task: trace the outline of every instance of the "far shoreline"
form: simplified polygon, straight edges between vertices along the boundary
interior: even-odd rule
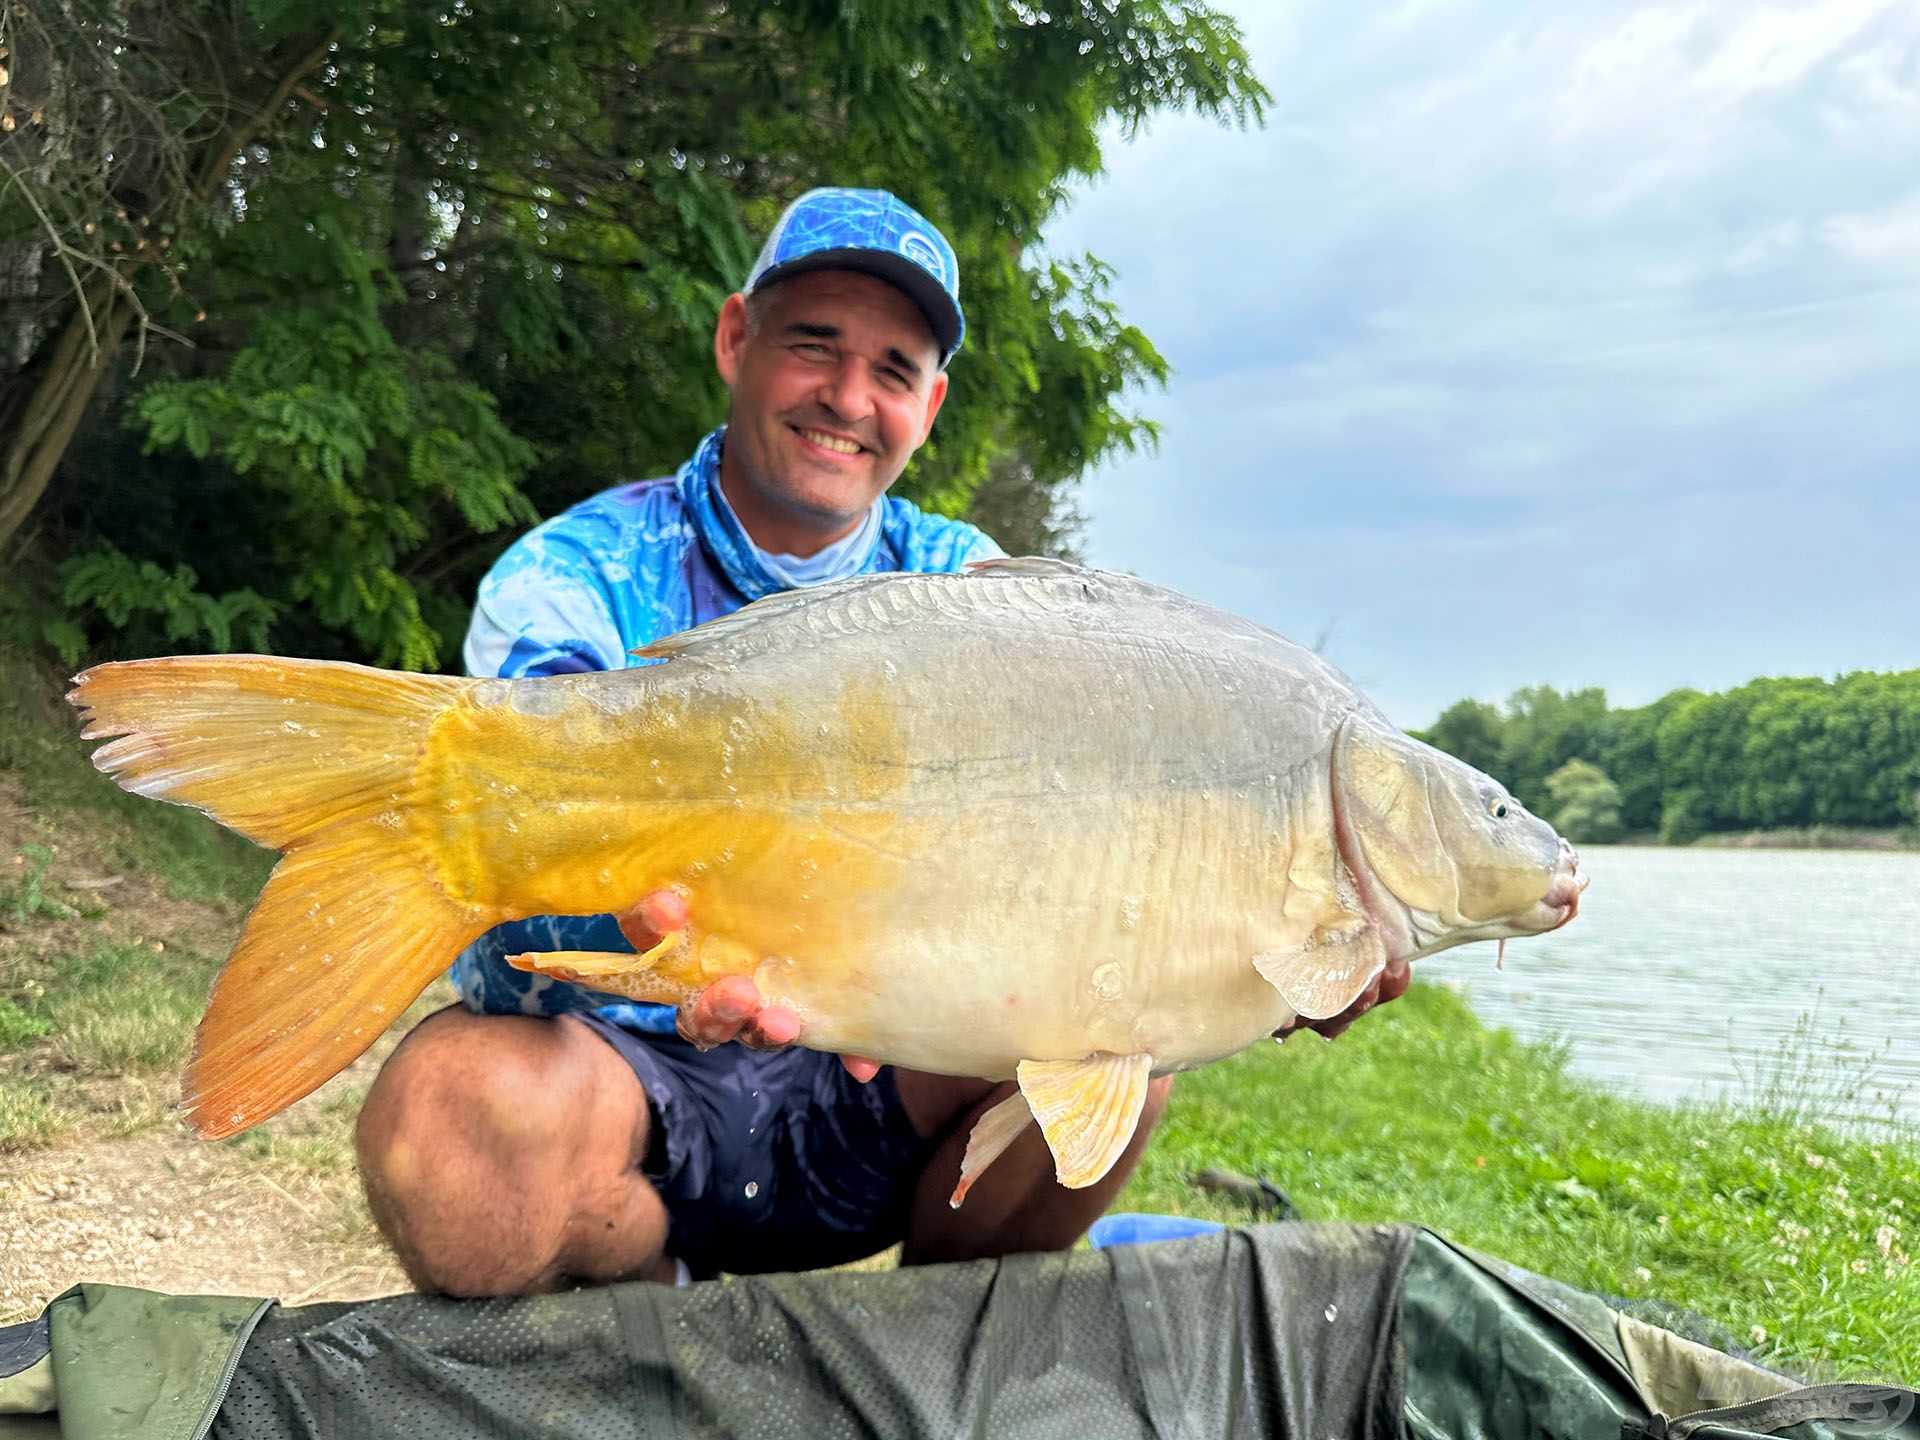
[[[1679,845],[1664,841],[1656,834],[1627,835],[1608,842],[1577,842],[1587,844],[1676,849],[1806,850],[1899,853],[1920,852],[1920,829],[1910,827],[1881,829],[1816,826],[1707,834]]]

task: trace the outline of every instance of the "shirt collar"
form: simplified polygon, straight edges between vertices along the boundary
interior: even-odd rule
[[[810,557],[768,554],[753,542],[721,489],[719,475],[726,427],[721,425],[707,435],[677,473],[676,486],[702,543],[737,591],[749,602],[777,592],[860,574],[870,565],[881,536],[882,497],[876,499],[854,531]]]

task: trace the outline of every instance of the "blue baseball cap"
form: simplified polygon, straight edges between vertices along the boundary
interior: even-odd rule
[[[922,215],[887,191],[821,187],[803,194],[788,207],[769,235],[742,289],[745,294],[780,279],[811,270],[842,269],[867,273],[897,286],[920,306],[939,345],[943,368],[961,346],[965,328],[960,304],[957,256],[941,232]]]

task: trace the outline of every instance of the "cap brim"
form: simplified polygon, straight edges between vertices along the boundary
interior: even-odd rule
[[[956,351],[963,333],[963,321],[956,302],[933,276],[906,257],[877,250],[853,247],[818,251],[771,267],[754,281],[754,290],[800,273],[822,270],[850,270],[870,274],[891,284],[908,295],[923,312],[939,348],[943,366]]]

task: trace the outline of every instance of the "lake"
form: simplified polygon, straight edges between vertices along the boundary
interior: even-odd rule
[[[1463,990],[1482,1019],[1530,1038],[1561,1037],[1568,1043],[1573,1071],[1660,1101],[1753,1096],[1783,1082],[1830,1113],[1852,1119],[1920,1121],[1920,854],[1841,851],[1754,851],[1593,846],[1580,851],[1592,881],[1575,922],[1551,936],[1508,942],[1504,971],[1495,971],[1493,945],[1476,944],[1416,963],[1416,974]]]

